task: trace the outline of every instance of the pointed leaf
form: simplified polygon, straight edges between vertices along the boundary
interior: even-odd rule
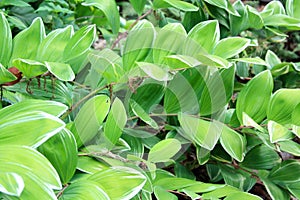
[[[166,139],[164,140],[163,140],[158,143],[151,148],[148,155],[148,161],[151,162],[155,163],[160,162],[166,162],[170,160],[181,148],[181,144],[178,140],[174,139]]]
[[[167,200],[165,199],[172,200],[178,200],[177,196],[169,192],[162,187],[157,186],[155,187],[154,188],[154,192],[155,196],[157,199],[158,200]]]
[[[10,172],[4,173],[6,172],[0,172],[0,192],[6,194],[14,196],[20,196],[24,188],[24,182],[21,176],[16,173]]]
[[[144,71],[147,75],[156,80],[161,81],[167,81],[172,79],[170,73],[169,75],[168,69],[161,66],[156,65],[151,63],[141,62],[136,62],[137,66]]]
[[[198,11],[199,9],[199,8],[190,3],[180,0],[154,0],[153,5],[155,9],[162,8],[164,8],[173,7],[183,11]]]
[[[9,62],[12,51],[12,36],[11,32],[10,27],[7,20],[2,12],[0,14],[0,39],[1,37],[0,44],[0,63],[1,63],[5,66],[7,66]]]
[[[132,6],[136,12],[140,15],[143,13],[145,5],[146,5],[147,1],[148,0],[129,0]]]
[[[299,9],[300,1],[298,0],[287,0],[286,3],[286,11],[289,16],[300,19],[300,7]]]
[[[38,62],[34,60],[24,59],[16,59],[12,61],[12,64],[21,71],[26,78],[32,78],[43,74],[48,71],[47,70],[47,69],[43,63]]]
[[[275,122],[271,120],[269,121],[268,122],[268,130],[270,137],[270,141],[273,143],[280,141],[283,141],[288,140],[293,138],[293,134],[285,127],[280,124]]]
[[[68,64],[61,63],[55,62],[45,62],[45,65],[46,67],[51,73],[52,74],[60,80],[63,81],[71,81],[75,79],[75,75],[70,65]]]
[[[17,77],[15,76],[10,72],[0,63],[0,85],[5,83],[13,81],[17,79]]]
[[[295,160],[285,160],[277,167],[276,167],[272,170],[268,176],[269,179],[275,183],[282,183],[287,184],[299,182],[300,178],[300,174],[298,173],[300,169],[300,165],[299,161]]]
[[[266,55],[265,59],[269,66],[272,68],[277,65],[281,63],[281,61],[278,57],[273,51],[269,50],[268,50],[266,54]]]
[[[193,67],[199,66],[202,63],[200,62],[194,58],[189,56],[179,55],[170,55],[172,56],[167,56],[165,59],[168,66],[172,69],[181,69]]]

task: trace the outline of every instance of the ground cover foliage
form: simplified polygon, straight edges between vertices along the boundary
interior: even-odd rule
[[[193,0],[189,1],[171,0],[132,0],[128,1],[98,0],[48,1],[27,0],[21,1],[5,0],[0,2],[0,74],[1,96],[0,123],[0,199],[66,199],[132,200],[199,199],[253,200],[266,199],[283,200],[292,198],[300,200],[300,146],[299,142],[300,130],[299,50],[300,10],[300,0],[273,1],[258,9],[253,2],[218,0]]]

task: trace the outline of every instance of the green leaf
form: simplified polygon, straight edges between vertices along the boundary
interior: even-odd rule
[[[48,34],[40,44],[38,48],[37,56],[37,60],[41,61],[58,62],[62,62],[63,60],[63,53],[66,46],[72,36],[74,31],[72,26],[67,26],[66,28],[53,30],[53,31]]]
[[[58,173],[63,184],[67,184],[73,176],[75,172],[77,164],[77,147],[76,142],[74,137],[70,131],[66,129],[63,129],[40,146],[39,146],[38,150],[49,160],[54,167]]]
[[[34,60],[26,59],[20,59],[20,58],[12,61],[12,64],[21,71],[26,78],[32,78],[43,74],[48,71],[47,70],[47,69],[43,63],[38,62]]]
[[[170,23],[165,26],[159,31],[154,43],[153,48],[153,59],[154,63],[163,64],[165,61],[165,57],[174,54],[179,54],[181,51],[182,46],[187,36],[186,32],[183,26],[179,23]]]
[[[231,60],[235,61],[251,64],[258,65],[269,66],[267,62],[262,59],[258,57],[254,57],[256,58],[239,58],[233,59]]]
[[[220,39],[220,35],[219,24],[217,20],[208,20],[210,21],[205,21],[200,23],[193,27],[193,28],[188,34],[188,36],[182,51],[184,55],[193,56],[194,56],[200,53],[212,53],[213,49],[215,45]],[[205,37],[202,36],[205,35]]]
[[[257,75],[247,83],[247,84],[241,91],[238,96],[237,101],[236,110],[237,116],[240,122],[243,123],[242,117],[243,113],[244,112],[256,122],[258,123],[260,122],[265,118],[267,109],[273,88],[273,80],[270,71],[264,71]]]
[[[206,199],[221,198],[227,196],[231,194],[238,193],[240,192],[240,190],[234,187],[228,185],[218,188],[217,189],[207,193],[203,194],[202,197]]]
[[[146,112],[141,106],[132,99],[130,101],[130,105],[132,109],[133,113],[146,123],[155,129],[158,129],[159,128],[157,124]]]
[[[171,74],[169,74],[168,69],[161,66],[156,65],[151,63],[143,62],[136,62],[137,66],[145,72],[143,73],[145,73],[152,78],[159,81],[167,81],[172,79]]]
[[[250,28],[258,29],[262,29],[264,25],[263,20],[259,12],[254,8],[248,5],[246,5],[247,10],[248,12],[248,16],[249,24]]]
[[[140,192],[143,186],[145,185],[146,181],[146,177],[141,173],[131,168],[125,167],[112,167],[112,168],[104,170],[92,175],[87,179],[96,182],[101,185],[101,187],[105,193],[109,196],[111,200],[121,200],[130,199]]]
[[[278,89],[273,95],[270,101],[267,113],[268,120],[272,120],[283,125],[292,123],[292,114],[296,107],[300,102],[300,89]]]
[[[280,148],[280,150],[291,154],[295,156],[300,156],[300,144],[297,143],[291,140],[288,140],[284,141],[278,142],[278,144]]]
[[[0,39],[1,37],[0,46],[0,63],[4,65],[5,66],[7,66],[9,62],[12,51],[12,36],[11,32],[10,27],[7,20],[2,12],[0,14]]]
[[[154,8],[156,9],[160,8],[164,8],[173,7],[183,11],[198,11],[199,8],[190,3],[179,0],[154,0],[153,3]]]
[[[106,169],[109,167],[103,163],[92,158],[87,156],[79,156],[78,158],[77,169],[81,171],[86,173],[93,174],[98,172],[104,169]]]
[[[196,146],[196,152],[197,160],[200,165],[203,165],[207,163],[210,158],[210,150],[208,150],[204,148],[197,145]]]
[[[36,59],[38,48],[40,44],[45,37],[45,33],[44,26],[43,22],[41,18],[37,18],[32,22],[31,26],[17,34],[14,38],[13,41],[13,50],[11,58],[11,62],[15,59],[21,58],[26,59],[30,59],[32,60]]]
[[[124,45],[123,62],[124,70],[127,72],[131,70],[131,69],[135,67],[135,62],[144,61],[144,60],[147,56],[152,46],[153,41],[155,37],[155,30],[152,24],[146,20],[142,20],[133,27],[129,33],[126,40],[125,47]]]
[[[147,1],[148,0],[129,0],[132,6],[136,12],[140,15],[143,13],[145,5],[146,5]]]
[[[300,182],[296,183],[287,185],[287,189],[288,189],[291,194],[292,192],[292,195],[298,199],[300,198]]]
[[[1,118],[0,123],[0,144],[8,144],[25,145],[30,146],[37,147],[43,143],[52,136],[61,130],[65,125],[62,121],[55,117],[46,113],[37,111],[28,112],[23,112],[17,113],[14,115],[8,116],[4,118]]]
[[[275,184],[271,181],[265,178],[262,178],[263,183],[265,186],[268,193],[271,197],[271,198],[275,200],[279,199],[286,200],[290,199],[289,194],[284,190]]]
[[[284,27],[290,30],[300,30],[300,19],[294,18],[287,15],[281,14],[273,14],[275,15],[271,15],[265,18],[264,17],[264,22],[265,26]]]
[[[120,17],[116,2],[111,0],[84,0],[84,1],[82,4],[82,5],[87,6],[94,6],[102,11],[106,17],[112,29],[112,31],[115,35],[116,34],[119,32],[120,22]]]
[[[259,145],[249,151],[246,155],[243,162],[241,163],[241,167],[242,166],[253,169],[270,169],[272,168],[280,162],[281,160],[279,156],[276,152],[265,145]]]
[[[106,193],[104,192],[102,188],[97,185],[94,181],[84,180],[80,181],[77,181],[68,186],[63,192],[62,196],[58,199],[61,200],[84,200],[88,199],[95,200],[110,200],[110,199]]]
[[[167,200],[165,199],[172,200],[178,200],[177,196],[169,192],[162,187],[160,187],[156,186],[155,188],[154,186],[154,192],[155,196],[157,199],[158,200]]]
[[[280,124],[275,122],[275,121],[270,120],[269,122],[268,120],[268,131],[270,136],[270,140],[272,143],[276,143],[276,142],[288,140],[293,138],[293,134],[285,127]]]
[[[166,139],[159,142],[150,149],[148,156],[148,161],[151,162],[155,163],[160,162],[166,162],[170,160],[181,148],[181,144],[178,140],[174,139]]]
[[[238,161],[241,162],[243,161],[244,157],[244,153],[246,149],[246,138],[240,134],[230,128],[226,126],[223,126],[221,135],[220,140],[222,146],[228,154]]]
[[[110,100],[108,96],[104,95],[98,95],[88,100],[81,108],[76,117],[75,116],[74,124],[71,129],[75,137],[77,143],[77,147],[81,146],[93,138],[97,133],[103,121],[107,115],[109,111],[110,105]]]
[[[273,51],[269,50],[268,50],[266,54],[266,55],[265,59],[269,66],[272,68],[277,65],[281,63],[281,61],[278,57]]]
[[[236,193],[230,194],[223,200],[238,200],[242,199],[253,200],[262,200],[262,198],[258,196],[248,193],[244,192],[238,192]]]
[[[180,113],[178,117],[180,124],[184,131],[183,136],[186,137],[193,142],[197,143],[196,144],[209,150],[212,150],[216,144],[218,140],[221,135],[221,132],[224,125],[221,123],[217,121],[213,121],[211,122],[207,121],[187,115],[187,114]]]
[[[60,80],[63,81],[71,81],[75,79],[75,75],[70,65],[68,64],[61,63],[55,62],[45,62],[45,65],[46,67],[51,73],[52,74]]]
[[[19,197],[21,194],[24,188],[24,182],[21,176],[16,173],[10,172],[0,172],[0,192],[6,194]]]
[[[172,69],[181,69],[193,67],[199,66],[202,63],[200,62],[194,58],[189,56],[181,55],[171,55],[166,57],[165,58],[166,62],[168,66]]]
[[[127,118],[126,111],[122,102],[120,99],[116,98],[113,103],[110,111],[107,118],[104,128],[104,135],[106,139],[111,143],[109,144],[115,145],[118,141],[121,135],[127,121]]]
[[[249,21],[248,12],[245,5],[240,1],[235,1],[233,5],[234,9],[238,12],[240,16],[236,16],[231,14],[229,16],[230,26],[230,30],[232,34],[233,35],[237,35],[244,30],[248,29],[249,25]]]
[[[13,81],[17,79],[17,77],[16,77],[10,72],[0,63],[0,85],[5,83]]]
[[[231,64],[233,63],[229,63],[227,60],[215,55],[208,55],[200,54],[196,56],[195,57],[204,65],[206,65],[211,67],[224,68],[228,68],[233,65]]]
[[[29,113],[35,111],[41,111],[58,117],[62,115],[68,108],[67,106],[61,103],[54,101],[45,100],[33,99],[26,99],[28,100],[23,100],[23,101],[4,108],[0,110],[0,119],[2,119],[12,117],[15,115],[25,113]]]
[[[61,189],[61,183],[58,174],[50,163],[44,156],[34,149],[29,147],[13,145],[8,145],[4,144],[0,146],[0,161],[2,164],[0,167],[1,172],[11,172],[19,174],[24,179],[25,185],[25,190],[28,185],[26,183],[26,177],[23,175],[32,175],[33,181],[35,178],[40,181],[45,185],[53,189]]]
[[[295,18],[300,19],[300,8],[299,10],[300,1],[298,0],[287,0],[286,3],[286,11],[288,15]]]
[[[300,178],[300,174],[298,173],[300,169],[300,165],[299,161],[295,160],[285,160],[278,166],[276,167],[269,173],[268,178],[269,179],[275,183],[281,184],[279,183],[287,184],[299,182]]]
[[[229,13],[233,15],[239,16],[239,13],[232,7],[231,3],[227,0],[203,0],[206,2],[217,7],[221,8],[225,10]]]
[[[237,55],[245,49],[250,45],[250,40],[246,38],[238,37],[228,37],[226,38],[221,40],[217,42],[216,46],[215,46],[213,51],[214,55],[216,55],[226,59],[234,56]]]

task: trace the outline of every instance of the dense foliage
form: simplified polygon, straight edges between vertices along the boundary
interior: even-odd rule
[[[17,1],[5,0],[0,2],[0,75],[1,97],[0,122],[0,199],[63,199],[135,200],[198,199],[254,200],[262,199],[287,200],[293,197],[300,199],[300,143],[300,101],[299,76],[300,67],[298,46],[300,25],[300,0],[273,1],[259,9],[239,0],[232,3],[227,0],[136,0],[124,1],[104,0],[48,0],[44,1],[30,0]],[[289,44],[289,48],[285,48],[284,44]]]

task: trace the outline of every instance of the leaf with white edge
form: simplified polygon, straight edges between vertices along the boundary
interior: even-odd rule
[[[183,26],[179,23],[170,23],[163,27],[158,33],[153,46],[153,59],[154,63],[161,64],[165,63],[165,57],[174,54],[179,54],[187,36],[187,34]]]
[[[97,160],[90,157],[84,156],[79,156],[78,158],[77,169],[81,171],[86,173],[93,174],[98,172],[104,169],[107,169],[108,167],[107,165]]]
[[[0,44],[0,63],[1,63],[5,66],[7,66],[9,62],[12,51],[12,36],[9,24],[3,13],[1,11],[0,16],[0,39],[1,37]]]
[[[129,32],[125,43],[123,57],[123,64],[124,70],[128,72],[129,71],[133,68],[135,67],[135,63],[140,61],[144,61],[152,47],[154,38],[156,33],[153,24],[146,20],[142,20],[136,24]]]
[[[16,59],[12,61],[12,64],[21,71],[26,78],[32,78],[43,74],[48,71],[44,64],[34,60],[24,59]]]
[[[172,200],[178,200],[177,196],[169,192],[165,189],[162,187],[157,186],[155,187],[154,188],[154,192],[155,196],[157,199],[158,200],[167,200],[165,199]]]
[[[156,65],[151,63],[141,62],[137,62],[138,67],[144,71],[147,75],[156,80],[161,81],[166,81],[171,80],[171,74],[169,74],[168,69],[164,67]]]
[[[127,116],[125,108],[122,102],[119,98],[116,98],[113,103],[112,105],[105,124],[104,129],[104,133],[103,133],[106,139],[110,142],[109,146],[114,145],[117,143],[121,135],[127,121]]]
[[[183,55],[170,55],[165,58],[167,65],[172,69],[183,69],[187,68],[194,67],[201,65],[201,62],[200,62],[196,59],[192,57]]]
[[[223,58],[225,59],[230,58],[236,55],[237,55],[249,46],[251,41],[249,39],[240,37],[230,37],[223,39],[218,42],[217,43],[215,47],[214,46],[213,54]]]
[[[86,199],[95,200],[110,200],[110,199],[106,193],[104,192],[102,188],[97,185],[94,181],[84,180],[80,181],[77,181],[68,186],[63,192],[59,199],[60,200],[88,200]]]
[[[299,6],[300,4],[300,0],[287,0],[286,3],[286,11],[289,16],[300,19],[300,10]]]
[[[10,172],[0,172],[0,192],[6,194],[19,197],[21,194],[24,188],[24,182],[21,176],[16,173]]]
[[[231,60],[235,61],[251,64],[258,65],[269,66],[267,62],[262,59],[258,57],[254,57],[256,58],[239,58],[233,59]]]
[[[246,138],[242,135],[238,133],[230,128],[224,125],[221,131],[222,131],[220,139],[220,142],[222,146],[228,154],[238,161],[241,162],[243,161],[244,157],[244,153],[246,149]]]
[[[296,183],[287,185],[287,188],[291,194],[295,197],[297,198],[295,199],[300,199],[300,182],[298,182]]]
[[[299,161],[295,160],[285,160],[276,167],[272,169],[268,176],[269,179],[275,183],[280,184],[289,184],[299,182],[300,178],[300,174],[298,173],[300,170],[300,165]]]
[[[190,56],[194,56],[200,53],[212,53],[213,49],[215,45],[220,39],[220,33],[219,24],[217,20],[208,20],[210,21],[205,21],[200,23],[195,26],[189,31],[187,39],[183,47],[182,54]],[[204,34],[207,37],[203,37]]]
[[[293,112],[297,107],[297,106],[300,102],[300,89],[279,89],[273,94],[268,107],[267,116],[268,120],[272,120],[283,125],[288,124],[292,124],[292,116]]]
[[[0,123],[0,144],[2,145],[7,144],[24,145],[28,146],[37,147],[43,143],[52,136],[59,132],[65,126],[64,122],[57,118],[49,114],[43,112],[37,111],[30,112],[22,112],[3,118],[1,118]]]
[[[153,5],[155,9],[161,8],[165,8],[172,7],[176,8],[180,10],[188,12],[189,11],[198,11],[199,9],[199,8],[190,3],[180,0],[154,0]]]
[[[194,56],[204,65],[206,65],[211,67],[224,68],[228,68],[232,66],[232,63],[229,62],[225,59],[221,57],[215,55],[211,55],[205,54],[207,55],[201,54]]]
[[[97,95],[90,99],[86,102],[84,104],[81,108],[74,120],[74,123],[71,129],[71,130],[75,137],[77,143],[77,147],[81,146],[93,138],[97,133],[100,127],[107,115],[109,111],[110,105],[110,99],[108,96],[104,95]]]
[[[281,61],[278,57],[273,51],[269,50],[268,50],[266,54],[265,59],[269,66],[272,68],[277,65],[281,63]]]
[[[106,169],[94,174],[88,178],[88,180],[96,182],[100,185],[104,192],[108,195],[111,200],[125,200],[133,198],[133,197],[141,191],[146,182],[146,177],[140,172],[134,169],[127,167],[111,167],[110,169]]]
[[[187,115],[187,114],[180,113],[178,117],[180,124],[184,131],[183,136],[196,143],[196,144],[209,150],[212,150],[221,136],[221,132],[224,125],[224,124],[221,123],[217,121],[213,121],[211,122],[207,121]]]
[[[0,119],[2,119],[10,117],[19,114],[27,112],[29,113],[35,111],[41,111],[58,117],[62,115],[68,108],[67,106],[59,102],[46,100],[32,99],[28,99],[4,108],[0,110]]]
[[[265,186],[266,189],[268,193],[271,197],[272,199],[276,200],[278,199],[287,200],[289,199],[289,195],[286,191],[282,189],[277,185],[273,183],[273,182],[266,178],[261,178],[262,181]]]
[[[17,77],[16,77],[10,72],[0,63],[0,85],[5,83],[13,81],[17,79]]]
[[[40,61],[58,62],[62,62],[63,60],[63,55],[64,49],[71,38],[73,34],[74,30],[73,31],[73,26],[67,26],[66,28],[58,29],[51,31],[44,39],[40,44],[38,48],[37,57],[36,59]]]
[[[255,128],[261,132],[264,132],[264,128],[262,127],[258,124],[250,117],[244,112],[243,111],[242,118],[242,124],[246,126],[251,126]]]
[[[0,161],[2,164],[0,167],[1,172],[13,172],[19,174],[23,178],[26,178],[22,176],[32,174],[34,180],[34,176],[35,177],[44,184],[53,189],[61,189],[61,184],[59,176],[54,168],[48,160],[40,153],[34,149],[29,147],[13,145],[8,145],[2,144],[4,145],[0,145]],[[26,180],[24,179],[25,185],[26,190]]]
[[[45,62],[45,65],[48,70],[56,77],[60,80],[63,81],[71,81],[75,79],[75,75],[70,65],[68,64],[61,63],[55,62]]]
[[[276,142],[288,140],[293,138],[293,134],[285,127],[280,124],[275,122],[275,121],[270,120],[269,122],[268,120],[268,131],[270,136],[270,140],[272,143],[276,143]]]
[[[230,194],[223,200],[238,200],[242,199],[251,200],[262,200],[262,198],[258,196],[254,195],[250,193],[242,192],[238,192],[236,193]]]
[[[112,31],[115,35],[116,34],[119,32],[120,22],[120,17],[117,5],[115,1],[109,0],[84,0],[82,4],[82,5],[87,6],[94,6],[102,11],[106,17],[112,29]]]
[[[157,129],[159,128],[157,124],[145,111],[141,106],[132,99],[130,101],[130,105],[132,109],[133,113],[146,123],[152,127],[152,128]]]
[[[166,139],[164,140],[163,140],[154,145],[150,150],[148,156],[148,161],[151,162],[155,163],[160,162],[166,162],[170,160],[176,153],[178,153],[181,148],[181,144],[178,140],[174,139]]]
[[[289,153],[295,156],[300,156],[300,144],[297,143],[291,140],[286,140],[288,141],[283,141],[276,143],[278,144],[281,151]]]
[[[238,118],[241,123],[243,122],[243,112],[247,114],[250,117],[256,122],[258,123],[262,121],[266,116],[267,109],[273,88],[273,79],[271,74],[270,71],[263,71],[257,75],[246,84],[239,94],[238,98],[237,99],[236,111],[237,115]]]
[[[284,27],[290,30],[300,30],[300,19],[288,16],[289,15],[279,14],[274,14],[276,15],[271,15],[265,18],[264,17],[264,22],[265,26],[283,27]]]
[[[263,20],[259,12],[254,8],[248,5],[246,5],[246,10],[247,8],[248,14],[249,24],[250,28],[258,29],[262,29],[264,25],[263,22]]]
[[[36,59],[38,48],[40,44],[45,37],[45,33],[44,26],[42,19],[39,17],[35,19],[34,19],[31,25],[26,29],[22,31],[15,36],[13,40],[13,50],[11,58],[11,62],[15,59],[19,58],[28,59]]]

